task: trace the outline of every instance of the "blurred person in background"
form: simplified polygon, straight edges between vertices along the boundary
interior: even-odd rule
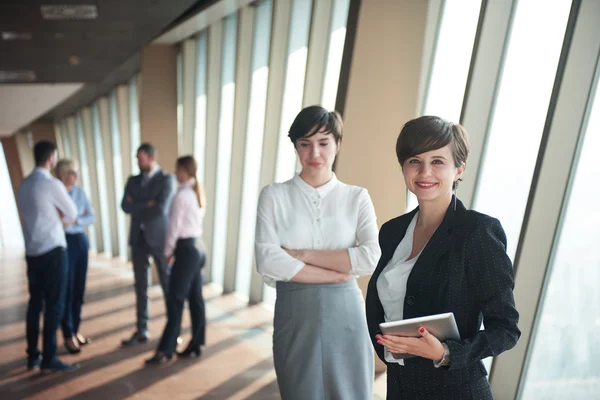
[[[22,181],[17,192],[17,203],[21,214],[26,250],[27,272],[30,296],[27,311],[26,326],[27,348],[27,369],[41,368],[42,374],[57,371],[69,372],[75,370],[80,366],[63,362],[56,356],[56,331],[64,313],[64,301],[66,285],[67,258],[66,251],[67,245],[62,221],[75,221],[78,215],[76,206],[62,183],[50,174],[56,163],[57,153],[55,144],[47,141],[40,141],[34,147],[34,158],[36,167],[33,172]],[[44,311],[43,342],[43,351],[40,358],[38,342],[40,323],[40,314]]]
[[[78,167],[72,160],[63,159],[58,161],[55,170],[56,177],[62,181],[70,196],[77,208],[77,218],[71,221],[65,219],[63,223],[65,230],[67,246],[67,261],[65,309],[61,325],[65,346],[68,352],[72,354],[80,352],[80,347],[92,342],[80,333],[81,313],[84,297],[88,267],[89,251],[89,244],[85,229],[95,222],[95,216],[90,203],[83,189],[76,185],[78,177]]]
[[[122,346],[129,346],[147,341],[149,336],[148,327],[150,302],[148,295],[148,286],[151,279],[149,258],[151,257],[156,265],[161,287],[166,301],[167,285],[167,261],[164,256],[164,251],[168,222],[168,214],[175,187],[175,182],[172,175],[161,169],[157,162],[157,152],[154,146],[148,143],[144,143],[137,149],[137,158],[140,174],[128,178],[121,205],[123,211],[131,216],[130,235],[129,243],[131,247],[131,251],[135,282],[137,323],[136,330],[129,338],[122,341]]]
[[[205,332],[206,328],[205,305],[202,294],[202,280],[201,269],[204,265],[206,258],[202,241],[202,229],[206,203],[203,188],[196,178],[197,164],[192,156],[179,157],[176,163],[176,175],[179,187],[174,197],[170,212],[169,224],[165,247],[165,257],[172,266],[169,279],[169,288],[167,296],[167,323],[155,354],[152,358],[146,360],[146,364],[160,364],[171,359],[175,352],[181,327],[182,316],[185,298],[188,300],[192,324],[192,337],[184,352],[177,353],[179,357],[199,357],[201,353],[201,346],[205,344]]]

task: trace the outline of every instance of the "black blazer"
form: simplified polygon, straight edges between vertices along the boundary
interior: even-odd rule
[[[409,275],[404,303],[404,319],[453,311],[462,341],[448,341],[451,362],[449,367],[435,369],[431,360],[418,357],[406,359],[404,367],[388,364],[397,374],[394,378],[400,385],[418,390],[425,387],[430,389],[440,385],[466,385],[486,375],[486,370],[481,360],[489,356],[495,356],[515,346],[520,334],[517,324],[519,317],[513,298],[514,272],[511,261],[506,253],[506,237],[499,220],[477,212],[467,210],[461,202],[453,198],[444,219],[423,250]],[[366,309],[369,331],[374,348],[380,359],[385,362],[383,346],[378,344],[375,335],[380,333],[379,324],[384,321],[384,311],[378,295],[376,281],[396,250],[418,208],[409,213],[386,222],[381,228],[379,238],[382,255],[369,283],[366,300]],[[485,326],[485,330],[480,330],[482,320]]]
[[[124,192],[121,207],[124,212],[131,215],[130,237],[129,242],[130,246],[135,246],[141,232],[141,224],[144,224],[144,236],[148,245],[159,250],[164,248],[169,218],[168,217],[170,206],[175,190],[175,181],[173,176],[165,171],[159,170],[152,177],[145,186],[142,185],[142,174],[129,177]],[[150,200],[155,201],[156,205],[148,208],[147,204]],[[127,201],[128,196],[132,198],[132,202]]]

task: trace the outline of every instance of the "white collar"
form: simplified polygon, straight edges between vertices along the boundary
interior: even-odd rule
[[[300,189],[302,192],[308,196],[312,194],[317,193],[320,197],[324,197],[336,187],[339,182],[334,172],[332,174],[332,178],[328,182],[323,185],[319,187],[315,188],[310,185],[303,180],[298,173],[297,173],[292,180]]]
[[[51,177],[52,175],[48,169],[40,167],[36,167],[34,170],[34,172],[38,172],[43,174],[44,175],[48,177]]]

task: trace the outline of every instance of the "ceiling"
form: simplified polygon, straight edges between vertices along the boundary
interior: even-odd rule
[[[126,80],[139,69],[139,51],[162,33],[216,1],[212,0],[24,0],[0,1],[0,136],[13,134],[41,116],[52,119],[58,115],[71,112],[109,90],[113,86]],[[59,5],[88,5],[80,12],[89,19],[72,19],[71,10],[54,9],[63,19],[43,19],[42,8]]]

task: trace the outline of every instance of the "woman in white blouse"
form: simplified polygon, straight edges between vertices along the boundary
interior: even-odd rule
[[[205,306],[202,294],[202,282],[201,269],[205,262],[205,251],[199,251],[195,244],[201,244],[203,218],[205,213],[205,200],[201,185],[196,180],[197,163],[191,155],[178,158],[176,165],[176,176],[180,185],[171,205],[169,224],[165,249],[165,256],[172,268],[169,281],[169,288],[167,296],[167,312],[168,320],[155,355],[146,361],[147,364],[160,364],[172,358],[177,346],[177,339],[180,332],[184,301],[188,298],[192,324],[192,338],[185,350],[177,355],[180,357],[201,356],[201,346],[205,344],[205,329],[206,325]]]
[[[283,399],[365,399],[372,398],[373,360],[364,313],[364,301],[354,276],[370,274],[374,269],[380,255],[376,218],[371,199],[366,189],[339,182],[331,170],[342,139],[342,122],[338,112],[328,112],[318,105],[302,109],[289,130],[289,136],[296,149],[302,168],[299,174],[287,182],[272,184],[264,188],[259,199],[255,242],[257,269],[267,284],[277,288],[273,341],[274,361],[280,392]]]

